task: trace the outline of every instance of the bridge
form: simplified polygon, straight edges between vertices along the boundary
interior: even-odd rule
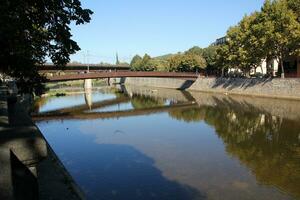
[[[44,72],[63,71],[84,71],[89,69],[90,71],[109,70],[130,70],[130,66],[126,65],[121,65],[123,64],[118,65],[100,64],[81,64],[73,63],[69,63],[64,67],[55,66],[54,64],[46,64],[39,66],[38,67],[38,71]]]
[[[196,80],[199,75],[200,74],[192,73],[187,73],[167,72],[143,72],[123,71],[109,71],[107,72],[96,72],[88,73],[68,74],[62,75],[48,76],[48,82],[71,81],[74,80],[97,79],[106,78],[113,78],[132,77],[146,77],[167,78],[178,78],[188,80]]]

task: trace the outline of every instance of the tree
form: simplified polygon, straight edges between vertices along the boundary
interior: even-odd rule
[[[216,65],[221,67],[217,68],[221,70],[221,77],[224,77],[225,73],[225,69],[227,69],[231,67],[231,65],[229,59],[228,59],[230,54],[229,47],[229,45],[224,45],[220,46],[217,50],[216,63]]]
[[[280,64],[281,68],[281,73],[283,79],[284,77],[284,71],[283,60],[286,56],[291,55],[300,55],[300,45],[299,47],[300,41],[300,26],[299,19],[297,15],[293,10],[288,7],[288,1],[284,0],[278,0],[272,1],[267,0],[264,5],[261,13],[264,18],[263,24],[269,26],[272,31],[272,34],[265,35],[266,39],[266,50],[276,58],[277,58]],[[290,0],[290,6],[294,5]],[[299,4],[297,9],[297,7],[294,8],[299,10]]]
[[[17,1],[19,0],[2,0],[0,6],[0,60],[1,72],[15,78],[19,86],[26,92],[31,92],[40,93],[42,83],[45,79],[38,74],[37,65],[41,65],[46,62],[46,58],[51,59],[54,64],[59,66],[63,66],[70,61],[69,56],[80,49],[76,42],[72,40],[69,26],[72,21],[77,25],[89,22],[92,11],[88,9],[83,9],[79,0],[56,0],[50,1],[30,0]]]
[[[300,55],[300,35],[299,0],[266,0],[260,12],[256,12],[243,18],[238,25],[230,28],[227,33],[227,43],[217,51],[219,55],[217,57],[218,63],[223,63],[223,69],[226,67],[234,68],[242,70],[247,75],[251,68],[255,68],[261,65],[263,60],[267,60],[277,59],[280,64],[283,78],[284,76],[284,69],[283,62],[284,58],[290,55]]]
[[[239,69],[243,71],[244,75],[249,76],[251,69],[261,64],[264,57],[264,51],[258,51],[263,48],[256,45],[260,43],[258,43],[257,38],[253,32],[251,32],[251,27],[252,27],[257,16],[257,14],[255,13],[249,16],[246,16],[241,20],[239,24],[235,26],[230,28],[227,33],[227,41],[225,45],[226,47],[221,48],[220,53],[224,54],[225,58],[220,58],[223,63],[224,64],[231,68]]]
[[[300,0],[287,0],[287,2],[288,8],[292,10],[297,17],[298,22],[300,22]]]
[[[157,69],[156,66],[157,66],[153,59],[147,54],[145,54],[142,59],[139,55],[134,56],[132,60],[130,65],[132,70],[135,71],[153,71]]]
[[[169,63],[169,71],[184,72],[195,72],[201,69],[207,68],[206,67],[206,62],[204,58],[200,56],[195,54],[188,53],[186,54],[178,54],[170,58]]]
[[[217,69],[218,71],[217,58],[217,52],[218,46],[215,46],[211,45],[203,49],[202,57],[204,58],[207,64],[207,68],[206,69],[207,73],[211,73],[216,74]]]
[[[141,60],[141,65],[140,67],[141,71],[155,71],[156,69],[156,64],[151,57],[147,54],[146,53],[143,57],[142,62]]]
[[[140,67],[142,59],[139,55],[135,55],[132,59],[130,63],[131,70],[136,71],[138,71],[136,70]]]
[[[201,56],[203,56],[204,51],[205,50],[197,46],[195,46],[191,48],[184,53],[189,54],[195,54]]]

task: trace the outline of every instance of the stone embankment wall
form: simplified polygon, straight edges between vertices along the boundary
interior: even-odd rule
[[[26,111],[26,97],[14,96],[16,94],[9,92],[11,88],[0,86],[0,164],[1,168],[0,173],[0,199],[67,199],[74,200],[85,199],[83,194],[72,178],[64,167],[39,130],[33,123]]]
[[[179,79],[171,78],[138,78],[130,77],[128,78],[122,78],[120,81],[120,83],[122,83],[126,85],[134,85],[152,87],[166,88],[179,89],[185,89],[191,86],[194,82],[195,81]]]
[[[254,79],[232,78],[198,78],[192,86],[187,89],[193,91],[211,92],[215,92],[229,94],[235,94],[257,96],[278,98],[296,99],[300,99],[300,79],[289,78],[283,79],[278,78],[274,79],[268,78],[270,79]]]

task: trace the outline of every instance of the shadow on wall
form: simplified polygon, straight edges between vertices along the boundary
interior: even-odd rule
[[[251,79],[247,78],[219,78],[215,79],[215,84],[214,82],[213,88],[216,88],[221,86],[226,89],[231,90],[235,88],[241,88],[241,87],[245,89],[252,87],[259,84],[265,84],[272,81],[272,78],[264,78],[266,79],[260,78],[255,78]]]
[[[74,176],[80,184],[85,190],[88,199],[105,199],[140,200],[157,200],[167,199],[178,200],[197,200],[206,199],[204,195],[197,190],[189,186],[178,183],[167,179],[163,176],[161,171],[154,166],[154,160],[153,160],[132,147],[127,145],[103,144],[98,144],[89,149],[90,153],[98,152],[97,155],[97,159],[94,160],[91,165],[86,165],[86,157],[83,156],[77,161],[76,166],[81,168],[79,177]],[[74,168],[71,165],[70,168]]]
[[[193,80],[185,80],[181,85],[176,88],[176,89],[183,90],[184,90],[190,87],[195,81]],[[124,84],[125,84],[126,80],[126,77],[121,77],[123,78],[119,78],[121,79],[115,83]],[[162,88],[169,88],[164,85],[161,85]],[[152,85],[146,85],[149,87],[154,86]],[[182,79],[177,79],[180,80]]]
[[[195,81],[191,80],[187,80],[177,89],[184,90],[190,87]]]

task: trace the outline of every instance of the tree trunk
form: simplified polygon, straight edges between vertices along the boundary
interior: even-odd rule
[[[226,67],[222,67],[221,74],[222,79],[224,76],[224,68]]]
[[[284,69],[282,56],[280,59],[281,73],[281,78],[285,78],[285,74]]]

